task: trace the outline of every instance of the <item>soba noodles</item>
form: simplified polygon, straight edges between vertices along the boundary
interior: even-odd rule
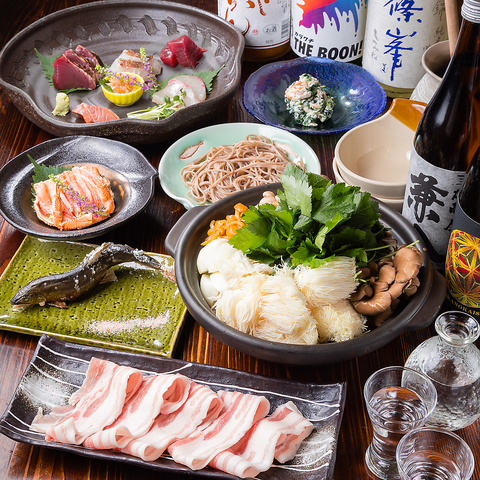
[[[200,204],[212,203],[232,193],[251,187],[280,181],[279,176],[283,171],[287,163],[293,162],[289,159],[287,152],[278,146],[270,139],[264,136],[251,135],[233,145],[225,145],[211,148],[205,155],[195,160],[183,168],[181,172],[182,179],[189,189],[188,195]]]

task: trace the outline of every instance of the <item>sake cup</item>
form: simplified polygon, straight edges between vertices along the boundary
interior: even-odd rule
[[[400,440],[396,452],[396,457],[399,475],[401,480],[411,480],[427,478],[434,480],[469,480],[474,470],[474,459],[472,451],[466,442],[457,435],[444,429],[431,427],[421,427],[411,431]]]
[[[382,480],[400,479],[396,461],[396,451],[398,443],[405,434],[418,427],[424,425],[435,408],[437,397],[435,386],[427,376],[411,368],[394,366],[384,368],[372,374],[365,383],[364,390],[364,398],[366,403],[368,414],[373,426],[373,440],[366,452],[365,459],[367,466],[371,472]]]

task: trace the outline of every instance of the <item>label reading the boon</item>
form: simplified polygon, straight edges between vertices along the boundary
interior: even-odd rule
[[[292,2],[292,19],[291,48],[298,56],[315,56],[342,61],[352,61],[362,56],[363,45],[366,17],[366,0],[338,0],[334,1],[322,0],[313,1],[303,0],[304,4],[296,1]]]

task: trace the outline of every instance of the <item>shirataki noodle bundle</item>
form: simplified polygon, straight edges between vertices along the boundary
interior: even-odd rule
[[[264,136],[250,135],[243,140],[232,145],[225,145],[211,148],[205,155],[195,160],[183,168],[181,172],[182,179],[189,189],[188,195],[200,204],[212,203],[233,193],[248,188],[269,183],[275,183],[280,181],[280,175],[288,163],[292,163],[287,153],[270,139]]]

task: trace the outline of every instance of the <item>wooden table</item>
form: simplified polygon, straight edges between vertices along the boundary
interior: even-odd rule
[[[376,370],[389,365],[403,365],[410,352],[420,343],[434,333],[433,328],[404,334],[389,344],[372,353],[353,360],[317,367],[291,367],[265,362],[234,350],[217,341],[189,316],[173,357],[184,360],[227,367],[279,378],[322,383],[346,381],[348,386],[346,406],[339,437],[334,478],[340,480],[370,478],[364,462],[364,453],[372,437],[372,429],[365,409],[362,393],[364,383],[368,376]],[[149,470],[139,470],[121,463],[93,460],[67,453],[17,443],[0,435],[0,479],[84,480],[125,479],[188,479],[193,475],[167,475]],[[164,253],[164,239],[169,230],[185,211],[182,206],[167,196],[157,183],[154,199],[143,213],[126,225],[96,240],[123,243],[149,251]],[[53,137],[22,116],[6,95],[0,89],[0,167],[25,150]],[[5,410],[36,347],[38,337],[0,331],[0,414]],[[0,20],[0,49],[15,34],[36,20],[57,10],[88,2],[81,0],[32,0],[2,1]],[[302,136],[317,153],[321,163],[322,172],[333,178],[332,161],[335,145],[340,135],[323,136]],[[0,272],[5,267],[25,236],[2,219],[0,231]],[[219,112],[217,122],[257,121],[244,110],[239,88],[227,111]],[[480,421],[458,432],[472,448],[476,458],[480,459]],[[160,158],[171,142],[139,147],[152,164],[157,168]],[[193,5],[216,13],[216,2],[212,0],[181,0],[182,3]],[[242,82],[261,64],[244,62]],[[480,466],[476,466],[473,479],[480,480]],[[294,57],[290,52],[285,58]]]

